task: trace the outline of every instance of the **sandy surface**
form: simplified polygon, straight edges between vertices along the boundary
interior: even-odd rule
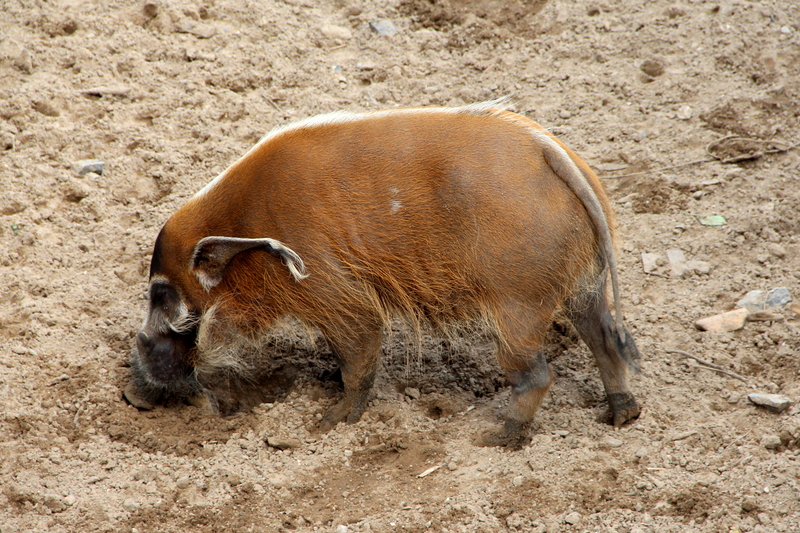
[[[0,4],[0,531],[238,531],[665,532],[800,532],[800,406],[775,414],[748,402],[749,392],[778,393],[800,402],[800,314],[790,304],[729,333],[700,332],[694,320],[731,310],[747,291],[786,287],[800,303],[800,150],[780,151],[800,139],[800,6],[789,0],[540,2],[390,0],[187,1],[3,0]],[[499,423],[509,394],[484,338],[465,339],[457,347],[431,339],[415,363],[401,333],[392,338],[370,407],[360,423],[318,434],[317,419],[340,394],[329,355],[300,341],[283,345],[284,373],[269,391],[269,402],[226,419],[190,404],[141,412],[121,399],[134,335],[142,320],[150,251],[158,230],[171,213],[274,126],[322,112],[473,102],[512,95],[515,109],[555,132],[603,176],[631,175],[605,181],[619,216],[621,277],[627,320],[643,354],[643,372],[631,384],[644,409],[639,421],[617,430],[597,420],[607,407],[591,354],[573,336],[554,333],[548,352],[557,379],[538,418],[531,444],[518,452],[473,446],[476,434]],[[708,370],[668,349],[680,349],[746,378],[746,382]],[[75,160],[102,159],[103,173],[78,176],[71,168]],[[682,273],[667,261],[667,250],[682,251],[690,266]],[[390,20],[397,32],[380,36],[368,23]],[[725,226],[703,226],[698,216],[723,215]],[[657,254],[652,273],[643,272],[642,253]],[[284,452],[264,443],[267,438],[287,440]]]

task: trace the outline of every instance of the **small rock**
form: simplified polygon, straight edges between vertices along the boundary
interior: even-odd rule
[[[77,502],[77,498],[74,493],[70,493],[70,494],[66,496],[63,500],[64,502],[67,506],[71,506],[75,504]]]
[[[524,480],[523,476],[517,476],[513,478],[512,483],[515,487],[520,487],[523,483]]]
[[[684,105],[679,108],[676,115],[678,119],[683,120],[687,120],[691,119],[693,115],[693,108],[687,105]]]
[[[741,507],[743,511],[748,513],[761,509],[756,499],[752,498],[747,498],[741,502]]]
[[[737,307],[745,308],[752,312],[772,309],[777,311],[793,300],[787,288],[783,287],[779,287],[766,292],[762,290],[756,290],[750,291],[736,303]]]
[[[52,495],[45,495],[43,499],[44,505],[54,513],[58,513],[62,512],[66,510],[68,506],[59,496],[50,494]]]
[[[127,499],[123,502],[122,506],[126,511],[133,512],[139,509],[141,506],[139,503],[132,499]]]
[[[646,447],[642,447],[636,451],[634,455],[637,460],[641,460],[643,458],[647,455],[648,451]]]
[[[783,287],[779,287],[769,291],[766,298],[766,306],[773,309],[780,309],[793,300],[788,289]]]
[[[654,253],[647,253],[645,252],[641,254],[643,269],[645,273],[651,273],[655,271],[658,267],[658,262],[661,255]]]
[[[762,446],[768,449],[776,449],[781,446],[781,440],[779,436],[774,434],[766,434],[762,436],[761,443]]]
[[[26,74],[31,74],[33,70],[33,64],[31,51],[26,48],[23,48],[22,52],[15,62],[14,66]]]
[[[572,513],[567,514],[564,519],[566,523],[571,525],[575,525],[579,523],[581,519],[581,515],[580,514],[576,512],[572,512]]]
[[[571,118],[572,114],[568,111],[569,110],[563,109],[559,111],[559,116],[560,118],[565,120]]]
[[[683,251],[676,249],[670,249],[666,251],[667,257],[671,267],[671,274],[675,277],[682,277],[688,270],[687,261]]]
[[[344,451],[345,458],[346,457],[352,457],[353,455],[353,451],[348,449]]]
[[[624,445],[623,441],[616,439],[612,437],[606,437],[599,442],[599,446],[602,448],[618,448]]]
[[[198,22],[191,20],[183,20],[176,24],[175,28],[178,33],[187,33],[195,36],[201,39],[208,39],[214,36],[217,32],[216,28],[207,24]]]
[[[107,85],[92,87],[88,89],[80,90],[81,94],[100,97],[105,96],[127,96],[132,90],[130,86],[119,84],[114,85]]]
[[[404,394],[410,398],[414,400],[416,400],[420,399],[421,395],[420,391],[416,388],[412,387],[406,387],[404,391]]]
[[[649,76],[654,78],[663,75],[665,71],[664,65],[659,61],[651,59],[647,59],[640,65],[640,70]]]
[[[176,486],[180,489],[184,489],[188,488],[191,484],[191,480],[189,476],[183,476],[176,481]]]
[[[776,394],[770,394],[752,393],[747,396],[748,400],[752,403],[758,406],[763,407],[775,413],[779,413],[785,410],[792,403],[791,399],[785,396]]]
[[[288,477],[283,474],[277,473],[271,475],[267,477],[267,482],[274,487],[279,489],[290,486],[290,481]]]
[[[338,525],[336,529],[336,533],[348,533],[348,527],[345,525]]]
[[[390,20],[386,19],[380,19],[369,21],[369,26],[372,30],[380,35],[390,37],[398,33],[398,29]]]
[[[749,312],[746,308],[741,308],[732,311],[700,319],[695,322],[695,325],[698,329],[715,333],[725,332],[738,330],[743,328]]]
[[[770,253],[776,257],[781,258],[785,257],[787,252],[785,248],[779,244],[775,243],[771,243],[767,245],[767,249]]]
[[[457,470],[458,468],[458,466],[455,462],[451,461],[449,462],[448,462],[446,466],[447,466],[448,470],[453,471]]]
[[[151,410],[155,408],[155,405],[140,395],[136,386],[133,381],[130,381],[123,391],[123,396],[130,404],[139,409],[146,410]]]
[[[89,159],[85,160],[79,160],[74,162],[71,166],[72,171],[81,176],[85,175],[89,172],[93,172],[97,174],[102,174],[104,170],[104,162],[97,159]]]
[[[302,446],[302,442],[299,440],[294,438],[288,437],[271,436],[266,439],[267,444],[272,447],[281,450],[296,448]]]
[[[320,28],[320,32],[326,37],[330,39],[334,39],[347,40],[352,39],[353,36],[351,30],[345,27],[334,25],[324,25]]]

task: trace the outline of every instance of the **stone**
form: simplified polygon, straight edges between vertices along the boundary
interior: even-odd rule
[[[623,446],[624,442],[620,440],[616,439],[612,437],[605,437],[598,443],[599,447],[604,448],[618,448]]]
[[[271,436],[266,439],[267,444],[272,447],[281,450],[296,448],[302,447],[302,442],[297,439],[289,437]]]
[[[702,274],[707,274],[711,271],[712,265],[706,261],[687,260],[683,251],[676,249],[671,249],[666,251],[671,268],[671,275],[674,277],[685,277],[693,273]]]
[[[772,394],[752,393],[747,396],[748,400],[752,403],[776,413],[779,413],[785,410],[792,403],[791,399],[785,396],[776,394]]]
[[[766,434],[762,436],[761,443],[762,446],[768,449],[778,449],[781,445],[781,440],[779,436],[774,434]]]
[[[773,309],[780,309],[793,300],[788,289],[784,287],[778,287],[780,288],[775,288],[769,291],[766,298],[766,306]]]
[[[726,332],[738,330],[743,328],[749,312],[746,308],[742,308],[720,314],[700,319],[695,322],[695,326],[701,330],[716,333]]]
[[[105,163],[98,159],[87,159],[85,160],[79,160],[72,163],[71,170],[82,177],[89,172],[93,172],[97,174],[103,174]]]
[[[683,120],[690,120],[693,115],[693,108],[687,105],[684,105],[679,108],[676,115],[678,119]]]
[[[736,306],[746,308],[750,311],[777,310],[781,309],[791,302],[792,298],[788,289],[784,287],[778,287],[767,292],[762,290],[756,290],[750,291],[736,303]]]
[[[414,400],[416,400],[420,399],[421,395],[419,389],[412,387],[406,387],[404,391],[404,394],[410,398]]]
[[[348,533],[348,527],[345,525],[338,525],[336,529],[336,533]]]
[[[398,33],[398,30],[394,23],[387,19],[379,19],[373,20],[368,23],[371,30],[375,32],[382,36],[386,36],[390,37]]]
[[[563,109],[559,111],[559,116],[560,118],[565,120],[571,118],[572,115],[571,112],[565,109]]]
[[[44,496],[43,501],[44,505],[54,513],[59,513],[64,511],[69,507],[63,500],[63,499],[56,495],[49,494]]]
[[[785,257],[787,252],[785,248],[779,244],[775,243],[771,243],[767,245],[767,250],[773,255],[778,258],[782,258]]]
[[[579,523],[581,519],[581,515],[580,514],[576,512],[572,512],[572,513],[567,514],[564,519],[566,523],[571,525],[575,525]]]
[[[665,71],[665,67],[660,61],[652,59],[646,59],[641,65],[639,69],[647,75],[653,78],[663,75]]]
[[[512,484],[516,487],[520,487],[523,483],[524,480],[523,476],[517,476],[512,479]]]
[[[643,252],[641,255],[643,269],[645,273],[650,273],[654,272],[658,268],[659,264],[660,255],[655,253],[649,253]]]
[[[122,506],[126,511],[130,512],[134,512],[140,508],[141,506],[139,503],[134,500],[129,498],[129,499],[124,500]]]
[[[189,476],[183,476],[176,481],[176,486],[180,489],[184,489],[188,488],[191,484],[191,480]]]
[[[352,39],[353,36],[351,30],[345,27],[334,25],[328,24],[324,25],[320,28],[320,32],[326,37],[330,39],[334,39],[347,40]]]

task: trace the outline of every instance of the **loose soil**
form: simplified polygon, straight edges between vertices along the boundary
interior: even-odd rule
[[[800,402],[800,315],[787,305],[772,321],[749,321],[742,330],[717,334],[696,330],[694,320],[730,310],[747,291],[785,287],[800,299],[800,150],[786,148],[800,141],[800,6],[791,1],[605,0],[600,2],[468,0],[206,0],[4,0],[0,5],[0,532],[32,531],[583,532],[799,532],[800,522],[800,406],[775,414],[747,402],[751,392],[778,393]],[[400,331],[391,336],[370,407],[360,422],[320,434],[315,424],[341,392],[329,352],[300,338],[275,348],[281,359],[260,403],[223,418],[201,406],[179,405],[142,412],[122,399],[134,336],[143,318],[150,252],[158,230],[172,212],[274,126],[323,112],[478,102],[509,95],[514,108],[553,131],[602,175],[618,214],[624,310],[643,356],[643,371],[631,384],[644,410],[639,420],[617,430],[601,421],[607,406],[597,371],[588,350],[563,326],[555,328],[546,350],[557,380],[537,417],[531,443],[520,451],[476,447],[474,436],[499,424],[510,395],[487,340],[475,335],[449,342],[426,338],[421,350]],[[672,248],[711,267],[675,277],[665,255]],[[747,383],[709,370],[667,349],[680,349],[743,376]],[[93,157],[106,163],[102,174],[76,175],[72,163]],[[645,251],[662,257],[655,271],[644,273],[640,257]],[[697,216],[724,215],[725,226],[702,226]],[[390,20],[397,33],[379,34],[369,22]],[[267,437],[292,445],[283,451],[266,444]]]

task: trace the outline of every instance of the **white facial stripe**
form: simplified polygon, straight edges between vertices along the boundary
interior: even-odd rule
[[[327,125],[348,123],[363,120],[375,119],[395,115],[444,113],[449,114],[473,114],[477,115],[488,114],[495,114],[505,111],[508,105],[508,96],[499,99],[457,107],[425,107],[394,109],[390,109],[364,113],[358,113],[346,111],[337,111],[311,117],[292,123],[276,127],[263,137],[235,163],[230,168],[246,158],[264,144],[286,133],[293,131]],[[226,169],[194,195],[193,199],[204,196],[224,179],[228,169]]]

